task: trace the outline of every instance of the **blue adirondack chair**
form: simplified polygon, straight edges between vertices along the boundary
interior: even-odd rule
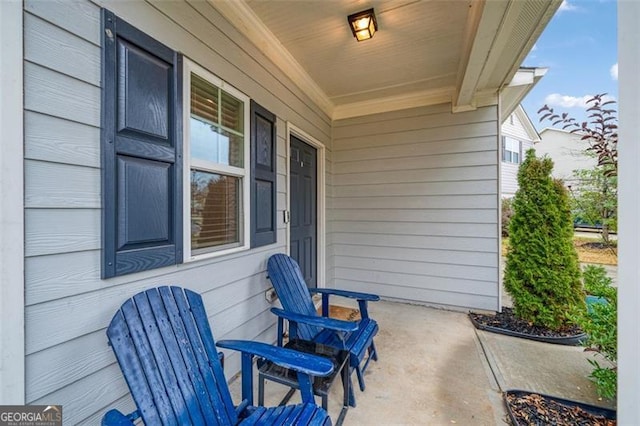
[[[218,342],[219,347],[242,351],[242,386],[243,400],[238,406],[234,406],[200,295],[179,287],[159,287],[139,293],[124,303],[114,316],[107,330],[107,335],[137,407],[136,411],[128,415],[112,409],[102,419],[102,425],[132,425],[140,416],[146,425],[323,425],[332,425],[326,411],[315,405],[311,384],[314,376],[324,376],[331,373],[334,365],[327,359],[257,342],[226,340]],[[271,408],[253,407],[252,378],[252,361],[255,356],[297,371],[303,400],[302,404]]]
[[[317,342],[350,351],[350,373],[356,372],[361,391],[365,390],[364,372],[372,359],[377,361],[378,357],[373,339],[378,331],[378,324],[368,316],[368,301],[379,301],[379,296],[371,294],[332,289],[320,288],[308,289],[298,264],[295,260],[284,254],[274,254],[268,261],[268,274],[284,310],[274,308],[270,310],[278,316],[278,345],[282,347],[283,320],[289,320],[289,337]],[[361,318],[358,322],[345,321],[329,318],[329,295],[335,295],[358,300]],[[322,294],[322,316],[318,315],[311,297],[312,292]],[[355,396],[350,385],[349,405],[355,406]]]

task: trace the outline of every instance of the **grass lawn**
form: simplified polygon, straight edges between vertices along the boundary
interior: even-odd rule
[[[617,246],[607,247],[602,244],[601,238],[594,236],[593,238],[581,237],[574,237],[574,245],[577,251],[580,263],[591,263],[598,264],[617,265],[618,261],[617,256]],[[502,255],[506,256],[509,243],[508,238],[502,238]]]

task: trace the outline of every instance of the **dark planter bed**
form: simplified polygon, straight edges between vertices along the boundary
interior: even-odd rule
[[[587,334],[579,331],[572,334],[555,334],[549,331],[542,332],[534,327],[518,327],[517,330],[512,327],[485,324],[483,321],[489,319],[490,323],[492,316],[474,313],[469,313],[469,317],[474,326],[478,329],[505,335],[533,340],[543,342],[556,344],[576,346],[587,338]],[[504,308],[504,312],[510,312],[508,308]],[[531,328],[531,331],[522,331],[528,328]],[[495,318],[503,314],[496,314]],[[495,321],[497,324],[501,321]]]
[[[509,417],[513,425],[518,426],[543,425],[594,425],[609,426],[616,425],[616,411],[579,402],[538,393],[520,390],[507,390],[503,394]]]

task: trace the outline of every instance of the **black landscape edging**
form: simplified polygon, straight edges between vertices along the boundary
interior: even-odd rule
[[[515,397],[520,397],[533,394],[539,395],[546,399],[559,403],[568,407],[578,407],[591,414],[597,416],[602,416],[610,420],[617,420],[617,414],[616,410],[596,406],[572,400],[547,395],[542,393],[536,392],[514,389],[503,392],[503,400],[506,406],[509,417],[513,425],[520,426],[516,419],[507,400],[507,395],[509,394]]]
[[[551,336],[541,336],[519,332],[497,327],[484,325],[477,322],[471,315],[467,315],[475,327],[478,329],[504,335],[548,343],[573,346],[577,346],[587,339],[587,333],[582,333],[572,336],[553,337]]]

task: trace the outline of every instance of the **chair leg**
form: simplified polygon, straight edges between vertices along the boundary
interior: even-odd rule
[[[374,343],[372,340],[371,344],[368,349],[369,353],[369,355],[374,361],[378,361],[378,357],[376,348]]]
[[[361,369],[359,365],[355,367],[358,380],[361,391],[363,391],[365,390],[365,386],[363,374]]]
[[[264,406],[264,391],[265,381],[264,377],[260,374],[259,375],[258,396],[258,405],[260,406]]]
[[[350,373],[349,376],[347,380],[349,381],[348,385],[348,400],[349,406],[354,407],[356,407],[356,401],[355,397],[354,388],[351,382]],[[350,368],[346,367],[344,367],[348,369]]]

